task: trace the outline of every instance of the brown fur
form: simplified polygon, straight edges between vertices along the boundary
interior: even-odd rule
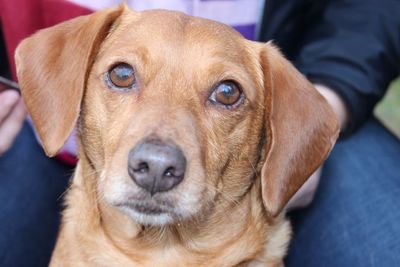
[[[78,121],[80,143],[79,160],[71,186],[67,194],[62,226],[51,262],[51,266],[281,266],[290,237],[290,227],[282,211],[286,203],[327,156],[338,134],[338,124],[333,113],[323,98],[279,52],[272,44],[264,44],[248,41],[227,26],[207,20],[187,16],[180,13],[163,11],[134,12],[123,6],[75,19],[41,31],[21,43],[16,54],[18,74],[23,96],[47,154],[53,157],[62,146]],[[119,208],[123,201],[142,199],[144,193],[132,182],[127,171],[127,155],[137,142],[150,135],[166,140],[173,140],[183,150],[188,162],[185,179],[173,190],[154,196],[154,202],[172,206],[175,211],[172,222],[159,225],[141,224]],[[220,81],[233,78],[241,84],[246,98],[243,104],[235,109],[230,110],[210,104],[207,100],[213,86]],[[107,87],[102,75],[116,62],[126,62],[134,66],[137,80],[136,90],[127,92],[118,92]]]

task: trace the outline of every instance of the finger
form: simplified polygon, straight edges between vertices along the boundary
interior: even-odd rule
[[[20,98],[19,94],[14,90],[7,90],[0,93],[0,125],[5,119],[12,110],[13,108],[17,103]]]
[[[17,104],[12,110],[11,112],[3,122],[0,127],[0,155],[7,151],[11,146],[22,127],[24,119],[25,119],[26,113],[25,107],[21,99]]]

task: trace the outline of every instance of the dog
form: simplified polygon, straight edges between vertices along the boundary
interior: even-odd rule
[[[124,5],[77,18],[40,31],[21,42],[16,51],[17,72],[24,100],[47,155],[54,156],[63,145],[73,129],[77,127],[79,143],[79,161],[70,187],[66,195],[66,207],[63,213],[61,228],[50,266],[282,266],[291,234],[291,227],[284,213],[285,204],[327,157],[338,135],[339,129],[336,117],[326,101],[280,52],[272,43],[260,43],[247,40],[230,27],[213,21],[189,16],[177,12],[160,10],[135,12]]]

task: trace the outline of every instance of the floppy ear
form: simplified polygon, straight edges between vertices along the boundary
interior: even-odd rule
[[[275,216],[279,214],[289,200],[308,178],[322,163],[327,157],[339,134],[339,125],[335,114],[323,97],[317,91],[295,68],[292,64],[283,57],[276,47],[269,43],[264,45],[261,54],[261,59],[264,76],[264,84],[266,95],[265,111],[266,127],[266,155],[261,174],[262,184],[262,195],[265,208],[270,215]]]
[[[86,79],[100,45],[107,35],[114,21],[120,16],[124,7],[120,7],[116,9],[109,9],[86,16],[79,17],[74,19],[40,31],[21,42],[17,48],[15,56],[16,60],[17,74],[24,100],[47,155],[54,156],[62,147],[76,124],[80,111],[81,102],[86,84]]]

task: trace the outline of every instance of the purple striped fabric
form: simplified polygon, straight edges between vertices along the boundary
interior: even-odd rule
[[[190,15],[206,18],[218,21],[232,26],[244,35],[248,39],[256,39],[256,30],[259,23],[264,4],[264,0],[161,0],[124,0],[128,5],[134,9],[139,11],[157,8],[180,11]],[[121,0],[98,0],[94,1],[80,0],[69,0],[69,1],[93,10],[97,10],[116,5],[122,2]]]
[[[246,25],[236,25],[238,26],[232,25],[232,27],[242,34],[245,38],[253,40],[255,39],[256,29],[256,24],[250,24]],[[213,1],[211,0],[202,0],[205,1]]]

